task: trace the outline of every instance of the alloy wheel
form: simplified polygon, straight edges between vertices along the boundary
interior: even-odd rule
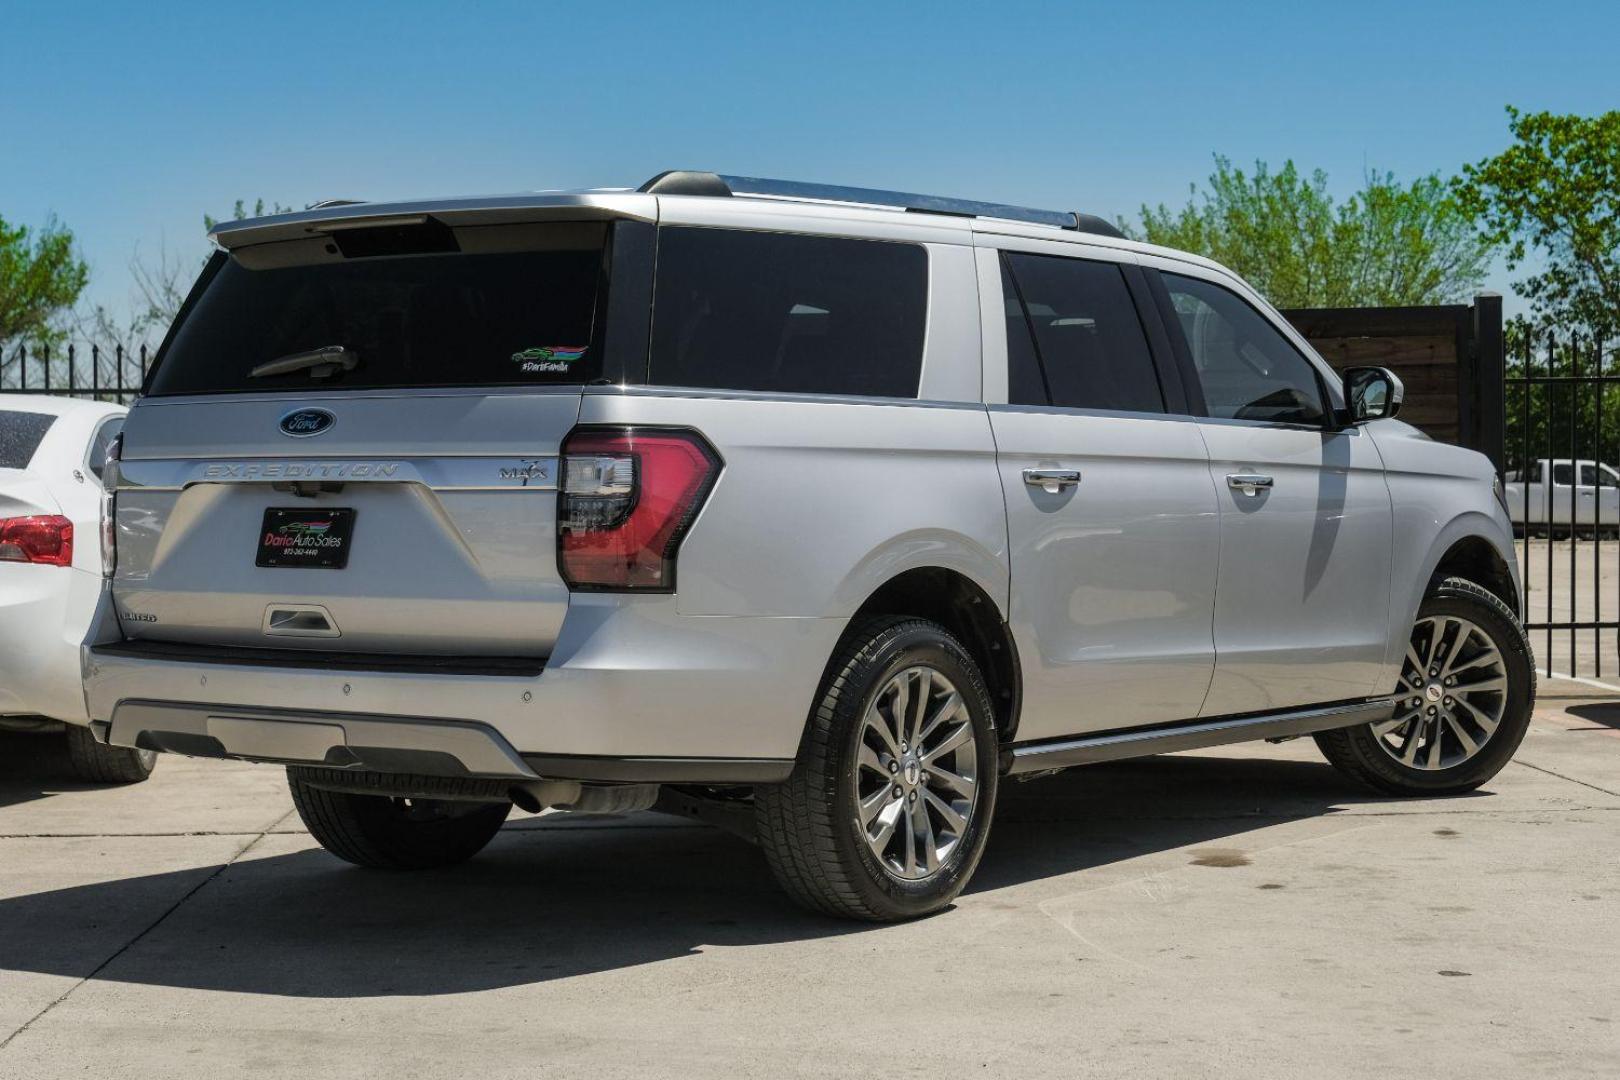
[[[934,875],[964,839],[977,806],[978,766],[976,738],[970,713],[960,693],[946,676],[929,666],[913,666],[893,675],[873,698],[863,718],[857,748],[855,811],[857,824],[872,854],[897,878],[920,881]]]
[[[1426,771],[1448,769],[1475,757],[1490,740],[1505,713],[1508,687],[1507,674],[1500,650],[1485,631],[1467,619],[1455,616],[1436,616],[1420,619],[1414,628],[1404,662],[1396,710],[1391,719],[1371,725],[1377,745],[1403,766]]]

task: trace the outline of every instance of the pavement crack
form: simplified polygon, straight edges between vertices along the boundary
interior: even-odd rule
[[[86,975],[76,981],[60,995],[46,1005],[0,1042],[1,1053],[20,1036],[66,1000],[81,987],[98,976],[136,944],[155,930],[193,897],[222,874],[293,814],[294,810],[289,810],[265,829],[255,834],[223,863],[218,866],[165,910],[153,921],[128,941],[118,948]]]
[[[1570,782],[1613,797],[1620,797],[1620,792],[1613,791],[1585,781],[1515,758],[1512,763]]]

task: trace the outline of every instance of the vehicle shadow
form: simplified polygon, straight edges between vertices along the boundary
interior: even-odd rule
[[[1620,703],[1612,702],[1592,702],[1567,706],[1566,711],[1572,715],[1599,725],[1614,729],[1620,729]]]
[[[58,732],[38,733],[0,730],[0,808],[17,805],[63,792],[95,790],[97,786],[77,779],[68,760],[65,738]]]
[[[87,975],[85,937],[102,933],[107,957],[127,942],[106,937],[107,913],[143,908],[159,923],[98,973],[98,978],[130,983],[318,998],[448,994],[529,984],[657,962],[708,950],[884,932],[884,928],[815,916],[797,909],[777,890],[759,853],[744,841],[708,827],[648,813],[624,821],[547,819],[515,820],[480,858],[460,868],[411,875],[363,871],[313,849],[243,858],[219,873],[166,916],[161,915],[202,881],[208,870],[130,877],[0,900],[0,969]],[[1175,757],[1086,768],[1026,783],[1008,782],[988,852],[970,891],[977,894],[1178,847],[1206,843],[1284,820],[1322,815],[1346,804],[1373,801],[1323,764]],[[273,835],[260,842],[271,851],[303,840]]]

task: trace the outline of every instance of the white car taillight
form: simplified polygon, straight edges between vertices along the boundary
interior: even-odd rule
[[[690,430],[579,428],[562,445],[558,522],[558,553],[561,572],[571,589],[602,591],[638,590],[669,591],[674,589],[676,557],[680,543],[718,477],[721,461],[703,438]]]
[[[41,515],[0,519],[0,561],[15,562],[71,567],[73,551],[73,524],[68,518],[57,515]]]
[[[116,567],[116,522],[115,518],[116,490],[120,479],[119,466],[123,436],[120,432],[112,441],[108,448],[105,464],[101,474],[103,489],[101,508],[100,537],[103,575],[108,579],[112,578]]]

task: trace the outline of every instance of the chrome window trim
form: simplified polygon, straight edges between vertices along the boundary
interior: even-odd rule
[[[1047,415],[1144,420],[1164,420],[1195,423],[1201,422],[1208,418],[1186,413],[1146,412],[1046,405],[1031,405],[1007,403],[987,404],[987,409],[993,413]]]
[[[437,492],[493,491],[554,493],[557,488],[558,455],[392,457],[384,455],[338,455],[311,458],[259,454],[236,457],[213,455],[205,458],[121,460],[119,488],[152,491],[181,491],[200,484],[269,484],[325,481],[344,484],[415,483]],[[370,467],[360,476],[343,470],[357,466]],[[299,471],[290,475],[283,471],[290,467]]]
[[[983,402],[865,395],[844,395],[801,393],[781,391],[758,391],[634,384],[585,386],[584,397],[662,397],[837,404],[868,406],[982,410]]]

